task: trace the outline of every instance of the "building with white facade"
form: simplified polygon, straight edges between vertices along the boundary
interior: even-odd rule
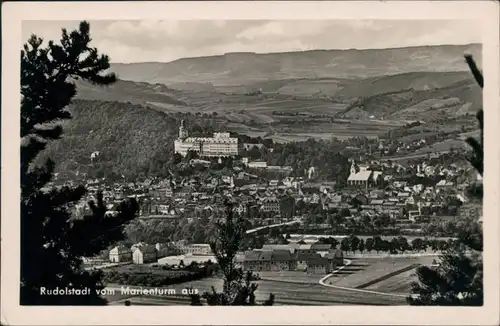
[[[189,151],[196,152],[201,157],[230,157],[239,155],[240,151],[240,145],[237,137],[231,137],[229,133],[213,133],[213,137],[189,137],[188,132],[184,124],[184,120],[182,120],[179,129],[179,137],[174,142],[174,151],[182,156],[186,156]]]

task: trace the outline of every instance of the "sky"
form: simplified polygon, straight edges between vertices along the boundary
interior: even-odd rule
[[[231,52],[251,52],[262,53],[299,51],[319,49],[353,49],[389,48],[410,46],[481,43],[481,29],[475,21],[451,20],[318,20],[304,21],[252,20],[147,20],[121,21],[90,21],[91,36],[93,44],[102,53],[108,54],[113,62],[129,63],[134,62],[169,62],[180,58],[219,55]],[[78,21],[24,21],[22,27],[23,44],[33,33],[45,40],[59,40],[62,27],[71,30],[78,27]]]

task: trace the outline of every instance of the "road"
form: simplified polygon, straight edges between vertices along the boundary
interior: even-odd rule
[[[276,224],[263,226],[252,229],[246,231],[246,234],[251,234],[257,232],[261,230],[269,229],[283,226],[296,224],[300,224],[300,222],[299,220],[295,220],[293,221],[282,223]]]

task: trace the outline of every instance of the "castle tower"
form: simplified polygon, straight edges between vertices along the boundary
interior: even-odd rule
[[[179,131],[179,137],[180,139],[184,139],[188,137],[188,132],[185,126],[185,121],[183,120],[182,119],[180,124]]]

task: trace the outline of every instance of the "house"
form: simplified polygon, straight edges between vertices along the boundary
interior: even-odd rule
[[[262,161],[252,161],[254,162],[250,162],[246,165],[250,168],[267,168],[267,163]]]
[[[240,204],[240,205],[234,207],[234,211],[238,213],[239,214],[243,214],[247,212],[247,205]]]
[[[109,254],[109,258],[110,262],[116,263],[119,262],[127,262],[132,261],[132,251],[128,248],[122,245],[118,246],[117,246],[110,250]]]
[[[277,187],[279,183],[279,180],[270,180],[269,182],[269,186],[272,187]]]
[[[321,255],[317,253],[306,253],[300,252],[296,254],[296,270],[301,271],[306,271],[308,267],[308,261],[316,259],[321,258]]]
[[[273,250],[272,253],[271,258],[271,262],[270,267],[272,271],[293,270],[295,270],[296,266],[296,261],[292,255],[289,250]]]
[[[257,270],[262,271],[262,270],[266,271],[270,271],[271,269],[271,263],[272,251],[260,251],[258,258],[257,265],[255,270]]]
[[[176,249],[172,243],[159,243],[155,244],[155,248],[156,248],[158,253],[158,257],[163,257],[171,255],[175,255],[179,253],[179,251],[177,248]]]
[[[335,250],[330,250],[325,256],[328,260],[330,263],[330,267],[332,270],[338,266],[343,266],[344,264],[344,256],[342,250],[338,249],[333,249]]]
[[[133,251],[133,255],[132,256],[134,265],[135,264],[143,264],[147,263],[156,262],[158,257],[157,255],[157,251],[155,246],[145,245],[144,246],[138,247]]]
[[[267,165],[267,169],[271,171],[282,172],[289,172],[293,171],[293,168],[290,166],[273,166],[269,165],[268,167]]]
[[[265,145],[261,144],[244,143],[243,144],[243,148],[247,151],[249,151],[254,148],[260,149]]]
[[[471,203],[469,204],[465,204],[459,207],[458,212],[458,216],[462,218],[466,218],[477,219],[482,218],[482,204]]]
[[[319,256],[321,257],[312,257],[307,260],[307,273],[314,274],[327,274],[331,272],[330,264],[327,258],[323,257]]]
[[[136,249],[147,245],[147,244],[143,242],[140,242],[131,246],[131,250],[133,253]]]
[[[245,252],[243,262],[243,268],[245,271],[249,271],[262,270],[261,268],[261,264],[259,260],[260,255],[262,251],[258,251],[254,250],[253,251],[249,251]]]
[[[438,188],[450,188],[454,187],[454,183],[450,181],[447,181],[444,179],[440,181],[436,184],[437,189]]]
[[[403,202],[407,205],[415,205],[416,203],[415,196],[410,196]]]
[[[181,251],[185,254],[200,255],[211,255],[213,254],[211,248],[209,244],[188,244],[190,245],[185,245],[180,247]]]
[[[410,193],[408,192],[400,192],[397,194],[397,198],[400,199],[406,200],[406,197],[407,199],[410,195]]]
[[[342,195],[329,195],[327,198],[328,206],[328,210],[341,207],[342,201],[343,203],[343,199]]]
[[[280,205],[279,200],[275,197],[267,197],[263,199],[262,203],[261,210],[265,212],[280,212]]]
[[[310,250],[316,253],[319,252],[327,252],[333,249],[333,245],[331,244],[325,244],[315,243],[310,245]]]
[[[381,190],[372,190],[371,192],[370,190],[369,197],[371,199],[376,199],[383,198],[384,192]]]
[[[291,243],[289,244],[264,244],[262,248],[264,250],[287,250],[291,253],[295,253],[296,249],[301,245],[299,245],[295,243]]]
[[[403,181],[397,180],[398,181],[394,181],[393,184],[394,188],[402,188],[407,185],[407,181]]]
[[[296,250],[297,253],[315,253],[315,251],[310,247],[313,245],[309,244],[302,244],[304,245],[299,245],[299,246]]]
[[[381,209],[384,202],[384,200],[380,199],[375,199],[371,200],[369,205],[370,205],[372,209],[380,210]]]

